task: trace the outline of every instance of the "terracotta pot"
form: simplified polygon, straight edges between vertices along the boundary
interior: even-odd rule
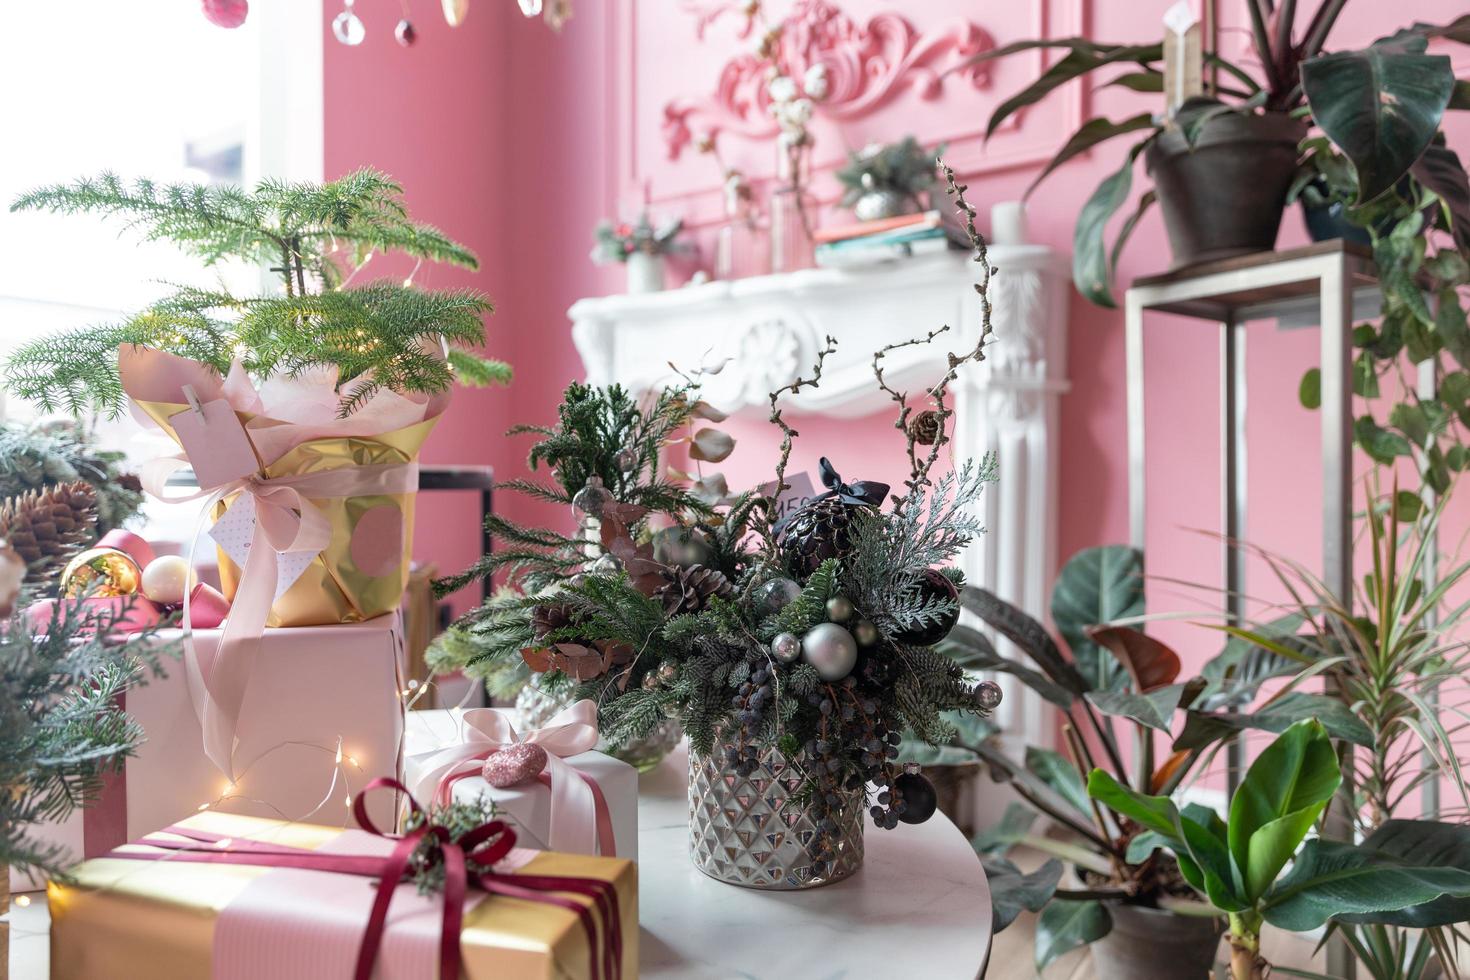
[[[1113,924],[1109,935],[1089,946],[1096,980],[1209,980],[1226,920],[1180,915],[1159,909],[1118,903],[1108,905]]]
[[[1146,164],[1156,188],[1176,268],[1274,248],[1288,191],[1295,172],[1299,141],[1306,135],[1306,124],[1281,113],[1250,115],[1231,112],[1208,121],[1192,149],[1180,128],[1165,129],[1146,151]]]

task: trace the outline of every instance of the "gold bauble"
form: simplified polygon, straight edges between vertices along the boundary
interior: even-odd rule
[[[73,597],[87,595],[110,597],[133,595],[139,592],[142,572],[137,562],[129,555],[121,550],[105,547],[96,547],[77,554],[65,567],[59,580],[62,596]]]

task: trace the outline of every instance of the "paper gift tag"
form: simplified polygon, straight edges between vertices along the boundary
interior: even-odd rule
[[[816,492],[810,473],[802,472],[786,478],[787,488],[776,501],[776,511],[774,516],[778,521],[803,505],[815,496]],[[775,491],[776,481],[771,481],[757,488],[759,493],[768,496]]]
[[[190,397],[191,407],[170,417],[169,422],[173,428],[202,489],[213,489],[256,472],[259,467],[252,445],[239,419],[227,401],[221,399],[200,403],[195,402],[191,388],[185,392]]]
[[[242,569],[250,555],[256,522],[255,498],[248,494],[240,494],[208,532],[217,545]],[[279,599],[302,574],[317,555],[305,552],[277,553],[278,579],[273,599]]]

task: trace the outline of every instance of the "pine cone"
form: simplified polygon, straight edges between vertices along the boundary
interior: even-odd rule
[[[5,539],[27,564],[29,581],[47,582],[58,573],[70,557],[96,540],[96,491],[85,482],[75,481],[40,490],[33,490],[8,500],[0,508],[0,539]]]
[[[534,638],[539,641],[555,631],[574,625],[574,618],[572,612],[567,606],[553,603],[534,606],[529,614]]]
[[[919,413],[910,424],[910,432],[915,442],[921,445],[933,445],[939,437],[940,431],[940,420],[937,412],[933,410],[926,410]]]
[[[654,594],[661,601],[666,615],[671,616],[683,613],[696,613],[703,609],[711,597],[730,598],[734,593],[734,587],[722,572],[697,565],[687,567],[671,566],[660,572],[665,582]]]

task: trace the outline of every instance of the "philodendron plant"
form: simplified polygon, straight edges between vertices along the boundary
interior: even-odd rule
[[[1316,719],[1294,723],[1258,756],[1231,799],[1227,821],[1198,803],[1178,808],[1169,797],[1138,792],[1099,767],[1088,775],[1087,797],[1119,814],[1133,833],[1130,852],[1171,851],[1185,880],[1214,907],[1228,914],[1232,980],[1263,980],[1271,967],[1261,954],[1260,936],[1264,923],[1295,933],[1315,929],[1331,921],[1426,927],[1464,921],[1470,914],[1470,856],[1459,828],[1430,821],[1391,821],[1358,845],[1309,837],[1341,783],[1339,760],[1327,730]]]
[[[1136,140],[1117,171],[1106,176],[1079,212],[1074,235],[1073,279],[1080,293],[1097,305],[1115,306],[1110,281],[1124,244],[1156,197],[1152,189],[1142,195],[1108,247],[1106,225],[1130,198],[1134,162],[1167,131],[1181,131],[1193,148],[1212,121],[1227,115],[1286,114],[1313,122],[1348,157],[1359,176],[1359,205],[1390,191],[1408,172],[1443,200],[1457,223],[1470,223],[1470,194],[1462,161],[1438,138],[1446,109],[1470,109],[1470,85],[1455,78],[1449,56],[1427,52],[1433,38],[1470,44],[1470,14],[1442,26],[1418,23],[1358,50],[1328,52],[1325,45],[1348,0],[1325,0],[1299,25],[1297,3],[1242,0],[1250,16],[1254,65],[1236,64],[1217,51],[1205,51],[1204,63],[1218,78],[1204,96],[1189,99],[1173,113],[1143,111],[1123,119],[1090,118],[1073,134],[1031,184],[1032,188],[1064,163],[1107,141],[1124,135]],[[1103,85],[1164,94],[1164,44],[1107,44],[1080,37],[1017,41],[975,56],[976,63],[1040,48],[1065,52],[1032,83],[1000,104],[988,120],[987,135],[995,132],[1005,120],[1072,81],[1102,70],[1117,70]]]
[[[1244,730],[1282,731],[1303,718],[1319,718],[1333,736],[1363,746],[1371,739],[1368,729],[1342,702],[1322,695],[1291,691],[1252,704],[1267,673],[1235,671],[1182,679],[1180,659],[1167,645],[1133,627],[1112,621],[1139,618],[1144,612],[1142,555],[1127,547],[1111,546],[1080,551],[1061,571],[1052,596],[1051,617],[1062,637],[1055,640],[1037,620],[982,589],[965,587],[960,602],[1035,666],[999,652],[983,632],[957,626],[941,649],[969,670],[1007,672],[1067,714],[1065,753],[1028,745],[1019,759],[996,738],[966,746],[986,763],[994,780],[1009,783],[1024,802],[975,840],[991,876],[997,931],[1010,923],[1021,910],[1041,911],[1035,952],[1038,969],[1070,950],[1104,937],[1112,927],[1110,904],[1121,903],[1210,916],[1169,855],[1137,847],[1132,821],[1086,795],[1086,774],[1097,767],[1140,793],[1170,795],[1226,742]],[[1056,856],[1039,870],[1025,876],[1004,858],[1009,847],[1021,842]],[[1065,835],[1061,838],[1028,833],[1038,814],[1049,817]],[[1078,869],[1082,887],[1061,887],[1064,862]],[[1130,729],[1134,750],[1126,761],[1117,727]],[[1156,756],[1156,741],[1169,746],[1162,760]]]

